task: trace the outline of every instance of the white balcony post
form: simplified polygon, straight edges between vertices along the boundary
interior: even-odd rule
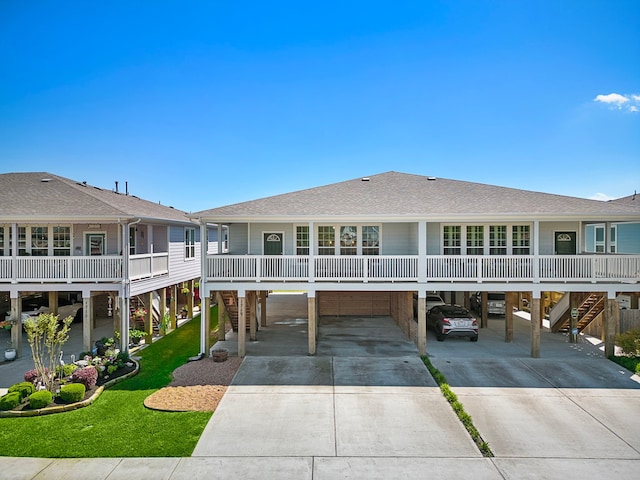
[[[309,241],[308,264],[308,280],[311,284],[315,282],[315,256],[314,223],[309,221],[308,231],[309,235]]]
[[[427,261],[426,257],[427,251],[427,222],[423,220],[418,222],[418,283],[426,283],[427,279]]]
[[[532,237],[533,243],[533,253],[534,257],[533,268],[533,283],[540,283],[540,261],[539,250],[539,221],[535,220],[533,223],[533,233]]]

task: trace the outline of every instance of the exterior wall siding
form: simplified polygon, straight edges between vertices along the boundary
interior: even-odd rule
[[[412,225],[408,223],[386,223],[382,225],[381,254],[386,255],[413,255],[417,254],[417,243],[415,239],[417,238],[417,228],[411,229]]]
[[[558,231],[575,231],[577,234],[577,245],[576,247],[579,251],[582,244],[581,239],[580,224],[577,222],[542,222],[540,225],[540,248],[539,253],[542,255],[555,255],[554,237],[554,233]]]
[[[75,255],[79,248],[82,254],[89,254],[86,252],[85,237],[85,233],[106,233],[106,255],[120,255],[120,241],[119,224],[100,224],[100,228],[89,228],[89,224],[74,224],[73,227],[72,255]]]
[[[238,255],[248,254],[248,239],[247,235],[248,231],[248,224],[233,224],[229,226],[229,254]]]
[[[441,232],[442,228],[440,223],[427,223],[427,255],[441,255]]]

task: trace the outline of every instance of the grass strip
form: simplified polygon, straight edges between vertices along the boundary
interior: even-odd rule
[[[442,373],[434,367],[426,356],[421,356],[422,360],[430,373],[438,385],[442,393],[477,446],[484,457],[495,457],[490,448],[488,442],[484,441],[477,429],[474,425],[471,417],[464,409],[463,405],[457,398],[456,394],[451,390],[450,386],[446,383],[446,379]]]
[[[630,356],[615,356],[613,355],[608,357],[608,359],[617,364],[625,368],[633,373],[640,375],[640,357]]]
[[[57,414],[24,418],[0,418],[0,451],[2,456],[56,458],[136,457],[183,457],[190,456],[212,414],[211,412],[163,412],[147,409],[143,404],[145,398],[171,381],[171,374],[177,367],[186,363],[188,358],[199,353],[200,317],[198,316],[140,351],[140,372],[135,376],[104,391],[93,405],[73,411]],[[217,324],[217,307],[212,307],[211,312],[212,328]]]

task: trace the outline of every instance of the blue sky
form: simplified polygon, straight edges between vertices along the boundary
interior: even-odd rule
[[[615,198],[632,194],[640,185],[640,0],[520,1],[278,1],[147,1],[78,2],[0,1],[0,172],[46,171],[106,188],[127,182],[132,194],[191,212],[393,170],[589,198]]]

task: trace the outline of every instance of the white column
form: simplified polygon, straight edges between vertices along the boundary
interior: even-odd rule
[[[418,283],[426,283],[427,271],[427,263],[426,259],[427,249],[427,225],[426,221],[419,221],[418,224]]]

